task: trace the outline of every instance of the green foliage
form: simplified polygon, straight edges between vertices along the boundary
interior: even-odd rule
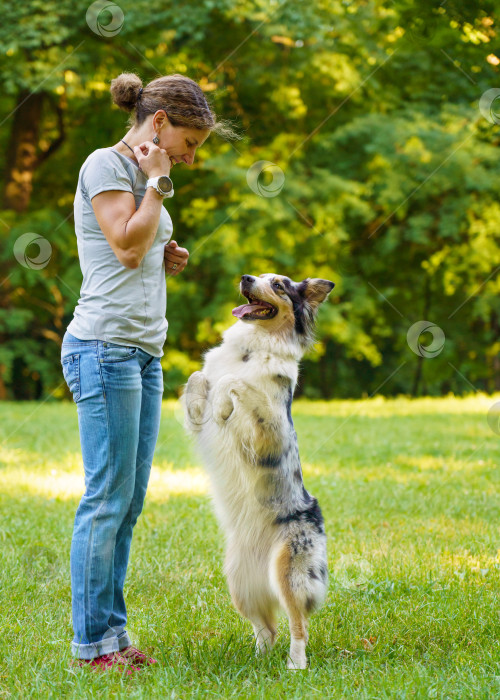
[[[464,392],[474,387],[488,391],[500,388],[498,267],[500,263],[498,124],[488,122],[477,109],[480,96],[498,83],[498,45],[493,2],[421,2],[417,14],[410,0],[275,3],[191,1],[181,6],[143,0],[119,2],[125,18],[122,29],[110,38],[91,31],[85,19],[88,3],[31,1],[6,7],[0,29],[0,66],[5,80],[0,105],[7,116],[0,125],[0,143],[7,149],[18,97],[23,89],[45,92],[63,111],[66,134],[63,145],[37,168],[29,211],[21,216],[0,210],[3,219],[0,292],[0,397],[35,397],[59,394],[58,343],[72,316],[81,279],[70,215],[79,168],[91,151],[117,142],[126,129],[126,116],[110,105],[109,81],[121,71],[135,70],[146,82],[160,74],[182,72],[201,82],[218,114],[234,121],[245,138],[233,145],[211,136],[192,168],[175,169],[176,197],[167,203],[174,222],[174,238],[191,251],[190,264],[182,275],[168,282],[168,333],[164,361],[168,391],[173,394],[230,322],[240,274],[276,271],[297,279],[321,275],[337,283],[331,298],[320,314],[317,345],[305,361],[303,393],[314,396]],[[54,253],[44,270],[26,270],[11,256],[14,240],[28,230],[48,238]],[[447,340],[436,358],[421,358],[409,349],[406,338],[410,325],[427,319],[443,329]],[[262,197],[251,190],[247,181],[248,168],[262,159],[281,167],[286,180],[277,197]],[[57,133],[57,117],[47,101],[40,130],[41,148]],[[270,185],[264,174],[258,182]]]

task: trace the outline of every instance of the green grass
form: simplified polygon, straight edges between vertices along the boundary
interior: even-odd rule
[[[293,672],[285,670],[289,636],[283,618],[278,643],[268,658],[255,658],[250,625],[233,610],[222,572],[223,543],[208,501],[205,476],[176,416],[176,402],[164,401],[162,426],[144,513],[136,527],[126,586],[130,633],[137,646],[153,650],[161,663],[136,677],[123,678],[116,674],[96,674],[70,668],[71,613],[70,608],[69,550],[74,513],[84,485],[75,405],[71,403],[0,403],[0,698],[186,698],[209,697],[271,698],[498,698],[500,694],[500,471],[500,438],[487,426],[487,411],[500,397],[477,396],[465,398],[295,402],[294,413],[307,488],[319,499],[325,517],[329,548],[330,588],[325,607],[311,619],[308,671]]]

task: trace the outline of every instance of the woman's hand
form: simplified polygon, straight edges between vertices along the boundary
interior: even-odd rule
[[[171,241],[165,245],[164,250],[165,270],[170,276],[174,276],[180,273],[186,267],[189,257],[189,253],[187,249],[178,246],[176,241]]]
[[[138,162],[140,168],[145,174],[149,178],[170,174],[171,165],[171,161],[165,149],[160,148],[151,141],[146,141],[134,147],[134,154]]]

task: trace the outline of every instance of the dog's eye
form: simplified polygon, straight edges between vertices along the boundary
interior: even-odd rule
[[[276,289],[279,290],[284,291],[284,287],[279,283],[278,282],[274,282],[272,286]]]

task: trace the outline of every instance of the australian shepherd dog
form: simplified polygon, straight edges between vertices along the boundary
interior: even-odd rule
[[[324,602],[328,584],[326,539],[323,517],[317,501],[304,487],[296,433],[291,416],[292,399],[298,376],[298,362],[312,343],[316,311],[335,285],[324,279],[307,279],[297,283],[285,276],[264,273],[258,277],[243,275],[239,289],[248,301],[231,312],[238,320],[223,334],[223,343],[205,353],[203,369],[190,375],[182,397],[186,427],[195,436],[209,475],[215,512],[226,537],[225,572],[233,602],[238,611],[252,623],[258,652],[266,652],[276,640],[276,612],[282,607],[288,616],[291,639],[288,668],[303,669],[307,666],[308,617]]]

